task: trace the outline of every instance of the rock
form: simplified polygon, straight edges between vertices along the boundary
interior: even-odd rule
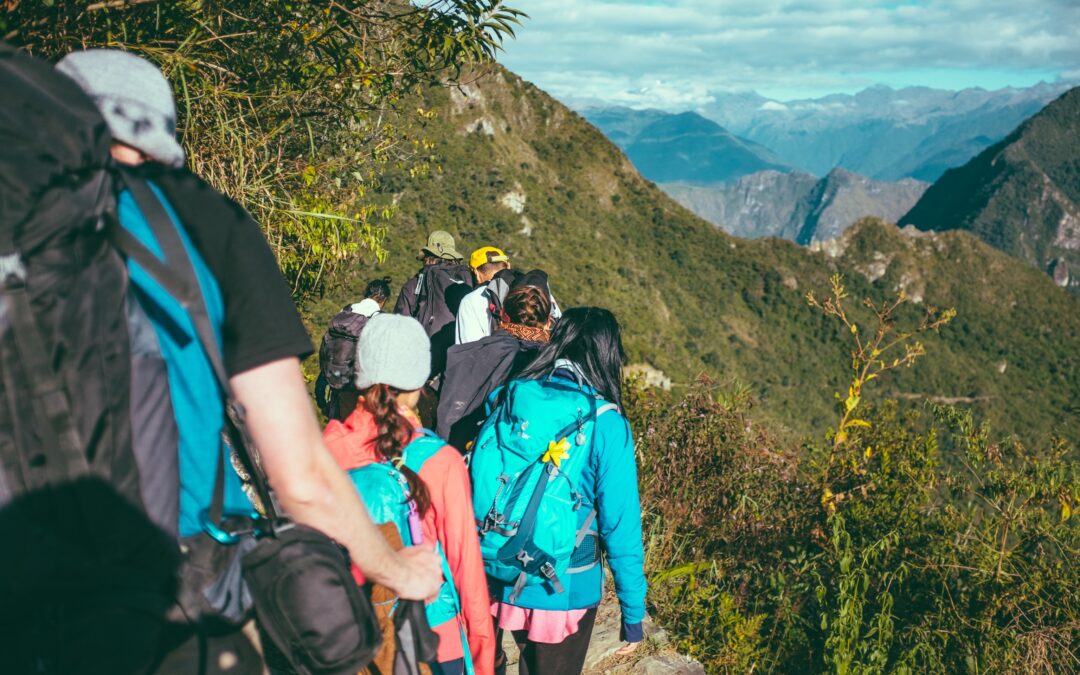
[[[466,126],[465,129],[466,133],[476,133],[494,137],[495,131],[495,127],[492,121],[486,117],[481,117]]]
[[[704,675],[705,671],[701,664],[680,655],[666,654],[668,655],[655,655],[646,657],[634,664],[627,672],[644,675]]]
[[[670,391],[672,384],[671,379],[664,374],[664,372],[647,363],[638,363],[627,366],[624,370],[624,375],[639,375],[643,384],[647,387],[658,388],[665,391]]]
[[[530,236],[533,232],[533,224],[531,220],[526,216],[522,216],[521,220],[522,226],[521,231],[520,229],[518,233],[526,236]]]
[[[527,197],[525,193],[520,189],[514,189],[500,196],[499,203],[517,214],[522,214],[525,208]]]
[[[621,623],[619,606],[617,602],[604,602],[599,608],[585,663],[585,669],[590,670],[602,661],[610,657],[624,644],[620,637]]]

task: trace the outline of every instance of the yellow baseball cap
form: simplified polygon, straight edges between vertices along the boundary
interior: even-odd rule
[[[501,249],[491,246],[485,246],[473,251],[470,257],[470,267],[476,269],[485,264],[496,262],[509,262],[509,257]]]

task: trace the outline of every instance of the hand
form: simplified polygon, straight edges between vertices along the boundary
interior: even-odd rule
[[[632,653],[637,649],[641,642],[634,642],[632,643],[627,643],[622,647],[615,651],[615,655],[620,656],[624,656],[628,655]]]
[[[433,597],[437,594],[442,583],[442,568],[441,561],[433,546],[426,544],[404,548],[397,552],[400,566],[394,580],[385,584],[402,599],[411,600],[426,600]]]

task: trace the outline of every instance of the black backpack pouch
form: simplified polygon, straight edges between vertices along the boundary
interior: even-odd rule
[[[270,639],[296,672],[303,675],[356,673],[371,662],[381,642],[381,635],[374,610],[368,597],[352,577],[348,558],[342,547],[316,529],[288,522],[261,539],[243,559],[243,575],[253,596],[256,615],[263,634]]]
[[[399,600],[394,610],[394,627],[396,646],[393,668],[394,675],[420,675],[421,671],[420,663],[432,664],[436,662],[439,639],[428,623],[424,602]]]

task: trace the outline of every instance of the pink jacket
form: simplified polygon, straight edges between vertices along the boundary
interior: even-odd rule
[[[425,541],[439,541],[443,547],[462,605],[460,620],[465,629],[475,670],[478,675],[494,675],[495,637],[491,618],[488,592],[471,503],[471,488],[468,471],[458,451],[449,445],[445,445],[425,463],[419,473],[431,495],[431,507],[423,519]],[[378,433],[374,418],[361,404],[344,422],[330,421],[324,432],[324,440],[340,466],[346,471],[385,459],[375,451],[373,443]],[[434,628],[439,637],[438,662],[447,662],[463,657],[458,623],[451,621]],[[420,424],[414,413],[401,409],[402,413],[419,429]]]

